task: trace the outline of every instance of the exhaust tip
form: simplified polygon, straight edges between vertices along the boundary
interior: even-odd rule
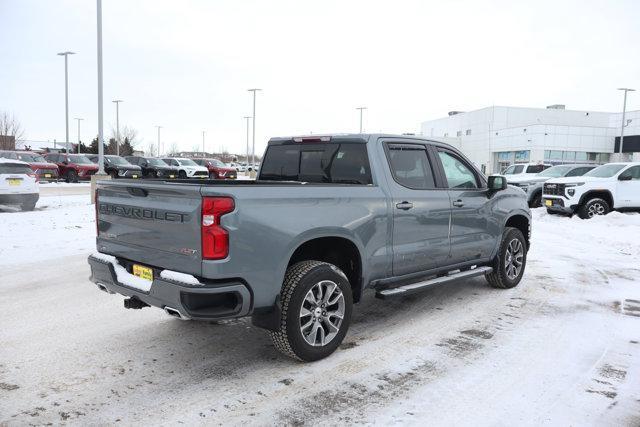
[[[182,320],[190,320],[189,317],[183,315],[179,310],[166,306],[165,305],[164,310],[169,316],[176,317]]]
[[[97,286],[100,290],[105,292],[109,294],[114,294],[116,293],[112,291],[107,288],[106,285],[105,285],[101,283],[96,283]]]

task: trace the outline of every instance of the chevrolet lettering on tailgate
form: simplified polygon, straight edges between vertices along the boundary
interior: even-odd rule
[[[147,220],[157,220],[173,222],[186,222],[190,217],[186,214],[156,209],[145,208],[130,206],[105,203],[99,203],[99,213],[107,215],[114,215],[129,218]]]

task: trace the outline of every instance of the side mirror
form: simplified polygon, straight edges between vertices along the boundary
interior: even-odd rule
[[[63,160],[62,163],[62,164],[67,165],[68,163],[68,161],[67,160]]]
[[[618,178],[619,181],[628,181],[632,180],[632,176],[630,175],[621,174]]]
[[[504,190],[507,188],[507,179],[503,176],[497,175],[493,175],[488,177],[488,189],[491,191],[495,192],[499,191]]]

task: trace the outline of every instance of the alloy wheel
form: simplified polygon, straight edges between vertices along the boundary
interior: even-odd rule
[[[313,285],[304,298],[300,311],[300,330],[304,339],[309,345],[316,346],[322,346],[326,345],[334,339],[339,332],[345,312],[345,300],[341,289],[335,282],[328,280],[324,280]]]

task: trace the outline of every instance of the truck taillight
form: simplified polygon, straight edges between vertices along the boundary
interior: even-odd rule
[[[227,257],[229,252],[229,238],[228,231],[220,225],[221,217],[224,215],[233,211],[235,206],[232,198],[228,197],[203,197],[202,202],[202,216],[201,229],[202,255],[203,259],[222,259]]]

